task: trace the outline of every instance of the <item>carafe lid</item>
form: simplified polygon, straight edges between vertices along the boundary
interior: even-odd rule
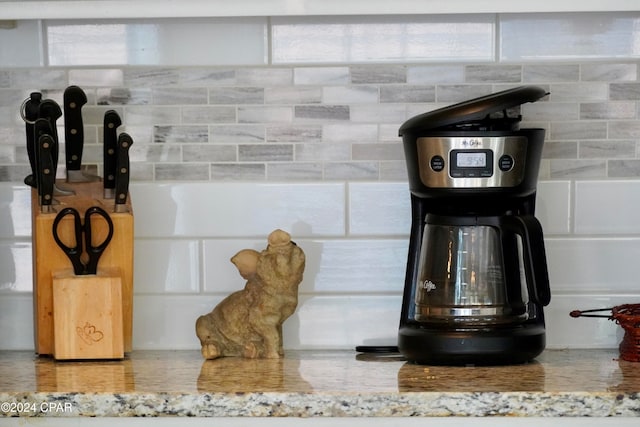
[[[488,131],[495,130],[500,131],[517,130],[521,117],[507,117],[507,110],[525,103],[535,102],[549,93],[545,90],[536,86],[522,86],[487,95],[418,115],[406,121],[399,129],[399,135],[412,134],[422,134],[431,131]],[[491,117],[491,115],[499,112],[503,113],[501,117]]]

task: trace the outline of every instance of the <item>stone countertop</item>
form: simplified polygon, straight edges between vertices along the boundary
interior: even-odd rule
[[[524,365],[496,367],[443,367],[408,364],[396,355],[383,357],[344,351],[287,351],[284,360],[249,360],[233,358],[203,361],[198,351],[134,351],[121,361],[57,361],[28,352],[0,351],[0,418],[10,416],[64,416],[109,417],[132,416],[271,417],[430,416],[543,416],[640,417],[640,364],[618,360],[617,350],[546,350],[535,362]]]

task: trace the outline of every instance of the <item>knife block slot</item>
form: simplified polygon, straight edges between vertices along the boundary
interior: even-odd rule
[[[132,348],[133,288],[133,260],[134,220],[130,196],[126,205],[128,211],[123,213],[114,212],[114,199],[104,199],[102,182],[73,184],[63,183],[58,186],[75,191],[75,195],[63,196],[54,196],[59,204],[52,205],[54,213],[41,213],[36,190],[32,190],[32,246],[33,268],[34,332],[35,350],[39,355],[54,355],[56,342],[54,332],[53,277],[61,272],[72,268],[71,262],[54,241],[52,229],[56,213],[67,207],[73,207],[83,215],[90,206],[100,206],[108,212],[114,226],[113,238],[101,256],[98,266],[98,272],[118,271],[121,289],[121,323],[124,353],[130,352]],[[72,239],[72,227],[65,226],[60,231],[62,240]],[[98,236],[103,234],[104,230],[98,230],[99,224],[107,225],[102,221],[96,221],[94,234]],[[91,276],[77,276],[85,279]]]
[[[52,273],[54,348],[53,355],[56,360],[75,359],[123,359],[124,353],[122,303],[122,281],[117,272],[108,272],[100,271],[95,275],[76,276],[70,269]]]

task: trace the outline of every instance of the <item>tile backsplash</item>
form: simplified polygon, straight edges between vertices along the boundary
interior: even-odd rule
[[[196,317],[210,310],[223,296],[243,285],[229,258],[241,248],[263,249],[265,237],[273,228],[287,229],[307,254],[308,263],[298,311],[285,325],[286,348],[348,348],[364,342],[394,342],[398,324],[410,219],[406,172],[398,128],[407,118],[435,108],[522,84],[540,85],[552,93],[546,100],[522,106],[523,127],[543,127],[547,130],[537,209],[545,231],[553,298],[547,312],[549,347],[615,347],[621,337],[620,328],[605,320],[568,318],[571,309],[607,307],[626,302],[640,302],[638,263],[633,262],[640,254],[640,227],[636,219],[640,204],[639,39],[640,13],[613,13],[253,18],[79,21],[22,21],[0,26],[0,321],[0,349],[32,348],[30,196],[22,181],[29,172],[19,105],[35,89],[60,102],[64,88],[73,83],[86,90],[84,162],[101,170],[103,113],[110,108],[118,111],[135,142],[131,149],[133,178],[132,195],[136,218],[134,348],[198,348],[193,326]]]

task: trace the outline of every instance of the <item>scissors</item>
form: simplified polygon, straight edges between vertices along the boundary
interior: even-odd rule
[[[53,223],[53,233],[54,239],[58,245],[65,253],[72,263],[75,275],[89,275],[97,273],[97,267],[99,259],[111,240],[113,235],[114,228],[113,223],[108,213],[98,206],[93,206],[86,210],[84,217],[84,226],[81,222],[80,214],[75,208],[69,207],[65,208],[58,213]],[[58,232],[59,223],[67,215],[72,215],[74,221],[75,241],[75,246],[70,247],[63,243],[60,238]],[[95,247],[92,242],[92,231],[91,220],[93,215],[98,215],[104,218],[108,226],[108,234],[104,241]],[[88,255],[88,261],[84,263],[82,257],[85,248]],[[82,236],[84,233],[84,249]]]

